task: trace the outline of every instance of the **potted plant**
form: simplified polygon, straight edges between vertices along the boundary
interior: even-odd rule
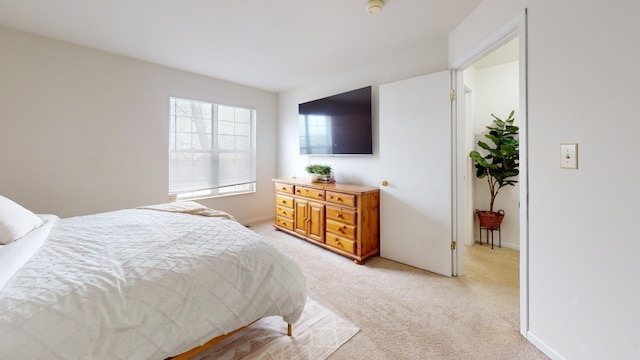
[[[493,147],[482,141],[478,141],[477,145],[482,149],[485,154],[484,156],[477,151],[471,151],[469,155],[474,162],[476,170],[476,177],[480,179],[486,178],[488,183],[490,194],[490,203],[488,211],[475,210],[480,222],[481,227],[494,230],[499,228],[505,213],[503,209],[494,213],[494,201],[500,189],[506,186],[513,186],[518,181],[514,179],[519,173],[519,141],[518,137],[519,127],[514,125],[514,110],[509,115],[505,121],[492,114],[491,115],[494,119],[492,125],[487,127],[490,132],[484,136],[493,142]]]
[[[331,173],[332,169],[330,165],[310,164],[305,169],[310,176],[312,182],[331,182],[332,178]]]

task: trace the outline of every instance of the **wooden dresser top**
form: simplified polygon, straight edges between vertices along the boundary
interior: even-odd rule
[[[379,188],[370,186],[353,184],[339,183],[328,184],[326,183],[313,183],[306,179],[298,178],[281,178],[272,180],[276,183],[280,183],[289,184],[324,190],[333,191],[356,194],[362,194],[372,192],[379,192]]]

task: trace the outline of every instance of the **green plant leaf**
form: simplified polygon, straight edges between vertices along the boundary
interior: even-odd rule
[[[479,141],[478,144],[479,147],[486,150],[491,150],[491,147],[487,144],[485,142]]]
[[[499,145],[500,143],[500,139],[496,134],[488,133],[490,134],[486,134],[485,137],[491,140],[494,144]]]
[[[305,169],[308,173],[322,175],[328,175],[330,174],[332,169],[330,165],[313,164],[309,164]]]
[[[515,117],[514,119],[515,110],[512,110],[506,120],[501,119],[492,113],[493,121],[491,125],[486,127],[490,131],[484,136],[494,144],[494,147],[483,141],[477,141],[477,146],[487,153],[483,156],[477,151],[471,151],[469,155],[475,163],[476,173],[476,177],[480,179],[488,177],[492,202],[499,189],[505,186],[513,186],[518,181],[513,178],[519,176],[519,142],[518,137],[519,127],[514,125]]]

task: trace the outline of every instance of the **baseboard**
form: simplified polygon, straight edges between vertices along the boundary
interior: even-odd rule
[[[518,244],[504,243],[503,241],[502,246],[502,247],[516,250],[520,251],[520,246]]]
[[[530,342],[552,360],[567,360],[552,349],[543,342],[529,331],[527,334],[527,340]]]
[[[275,218],[274,215],[270,215],[272,216],[267,216],[253,219],[245,220],[241,221],[241,225],[242,224],[245,226],[249,227],[256,224],[268,221],[274,221]]]
[[[520,251],[520,247],[519,244],[514,244],[503,242],[502,241],[501,247]],[[494,239],[494,247],[498,247],[498,241],[495,241]],[[482,244],[484,246],[486,246],[487,245],[486,240],[485,238]],[[474,240],[476,244],[480,242],[479,241],[478,239],[474,239]],[[489,242],[489,247],[491,244],[489,240]]]

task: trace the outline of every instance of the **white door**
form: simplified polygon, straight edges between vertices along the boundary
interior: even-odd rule
[[[381,186],[381,223],[380,256],[396,261],[447,276],[452,276],[452,129],[451,124],[450,75],[448,71],[436,73],[383,85],[379,87],[380,157],[381,181],[387,181],[387,186]]]

